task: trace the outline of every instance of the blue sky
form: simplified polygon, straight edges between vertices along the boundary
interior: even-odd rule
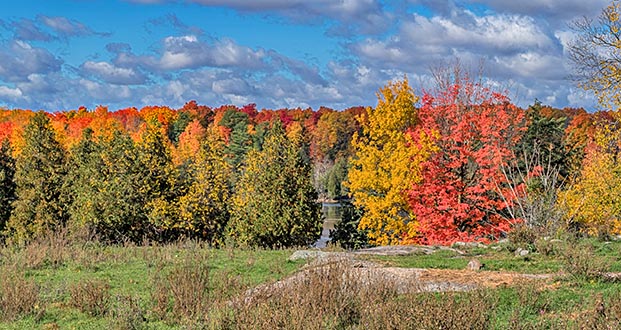
[[[490,84],[507,91],[516,104],[526,106],[536,99],[553,106],[595,108],[595,100],[566,79],[572,69],[565,53],[572,36],[566,24],[581,15],[596,16],[608,2],[604,0],[531,0],[527,2],[508,0],[443,1],[437,0],[136,0],[48,0],[16,1],[0,0],[0,107],[38,109],[53,111],[105,105],[114,110],[130,106],[167,105],[176,108],[191,100],[211,106],[256,103],[259,108],[310,107],[326,106],[338,109],[376,103],[375,92],[388,81],[406,75],[417,92],[432,85],[431,68],[459,58],[462,64],[476,67],[482,62]]]

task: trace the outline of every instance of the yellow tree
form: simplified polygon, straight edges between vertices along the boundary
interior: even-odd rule
[[[594,142],[587,150],[580,175],[568,189],[559,194],[559,202],[566,214],[567,221],[572,225],[592,235],[597,234],[621,234],[621,126],[621,113],[615,112],[615,122],[604,124],[600,127],[595,135]]]
[[[407,243],[415,237],[417,232],[417,223],[408,204],[406,191],[421,180],[420,163],[428,158],[431,152],[436,150],[428,136],[421,133],[416,144],[411,133],[417,122],[417,110],[414,104],[418,101],[406,78],[402,80],[390,83],[379,91],[377,108],[367,108],[366,114],[358,118],[361,124],[362,133],[354,135],[352,142],[355,154],[351,161],[351,168],[348,175],[348,185],[355,205],[363,209],[364,213],[359,224],[359,229],[367,231],[370,243],[380,245]]]

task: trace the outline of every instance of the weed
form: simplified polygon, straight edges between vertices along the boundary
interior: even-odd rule
[[[101,316],[105,315],[109,312],[110,304],[110,286],[107,282],[99,280],[83,280],[69,287],[70,300],[70,305],[92,316]]]
[[[606,270],[610,267],[606,260],[596,255],[592,244],[583,244],[571,245],[566,245],[563,250],[562,255],[564,270],[578,280],[596,280],[601,279]]]
[[[0,281],[0,319],[7,321],[11,321],[23,316],[35,314],[43,314],[44,310],[39,298],[40,288],[34,281],[26,279],[24,273],[20,272],[12,268],[5,267],[2,270],[2,278]]]
[[[145,310],[143,308],[140,304],[140,299],[126,295],[120,295],[116,297],[116,305],[112,312],[114,322],[113,322],[115,329],[132,330],[136,330],[145,328],[146,316]]]

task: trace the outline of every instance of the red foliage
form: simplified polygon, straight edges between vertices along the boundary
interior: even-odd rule
[[[420,125],[412,135],[416,141],[421,129],[431,136],[433,131],[440,134],[435,143],[439,148],[422,166],[422,181],[409,191],[409,198],[412,210],[415,214],[419,223],[419,243],[428,244],[450,244],[456,241],[484,241],[497,236],[509,229],[510,224],[497,213],[506,207],[496,190],[507,181],[500,168],[512,157],[511,148],[519,139],[524,129],[523,112],[509,102],[508,98],[466,81],[463,85],[456,85],[435,97],[428,94],[424,95],[422,107],[419,112]]]
[[[0,143],[2,143],[2,141],[6,139],[10,139],[11,136],[13,131],[13,123],[11,122],[2,122],[4,123],[0,123]]]

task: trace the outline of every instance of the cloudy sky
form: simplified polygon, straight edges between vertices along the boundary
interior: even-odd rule
[[[211,106],[256,103],[259,108],[308,107],[328,106],[337,109],[376,103],[375,91],[388,81],[407,74],[413,87],[418,90],[430,87],[430,69],[458,57],[463,64],[476,67],[482,61],[491,83],[508,90],[512,100],[523,107],[536,100],[557,107],[569,106],[596,109],[594,100],[567,80],[571,67],[566,55],[566,47],[572,36],[567,23],[580,16],[597,16],[608,0],[479,0],[463,1],[419,0],[56,0],[0,1],[0,107],[38,109],[53,111],[105,105],[114,110],[130,106],[163,105],[178,107],[191,100]]]

